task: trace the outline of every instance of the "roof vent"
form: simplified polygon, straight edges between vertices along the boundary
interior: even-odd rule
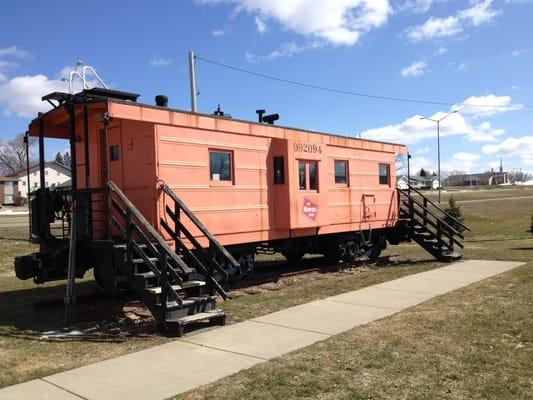
[[[164,95],[159,95],[155,96],[155,102],[157,106],[162,107],[168,107],[168,97]]]

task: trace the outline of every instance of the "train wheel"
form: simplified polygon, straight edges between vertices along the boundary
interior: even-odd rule
[[[252,253],[248,253],[250,254],[243,254],[237,258],[240,265],[237,275],[238,279],[242,279],[247,276],[253,273],[255,265],[254,254]]]
[[[385,237],[381,236],[379,236],[374,238],[371,249],[369,250],[367,254],[368,258],[372,261],[376,261],[380,255],[382,251],[386,248],[386,241]]]
[[[281,254],[286,258],[288,263],[291,267],[295,267],[299,265],[304,255],[305,254],[297,249],[296,250],[292,249],[282,250]]]

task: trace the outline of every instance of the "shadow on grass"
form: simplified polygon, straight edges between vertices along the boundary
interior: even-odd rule
[[[519,247],[515,248],[510,248],[510,250],[523,251],[533,251],[533,247]]]
[[[323,274],[342,271],[347,268],[354,268],[368,266],[373,266],[379,268],[401,266],[403,267],[429,263],[438,261],[431,257],[422,259],[406,259],[402,258],[401,261],[394,260],[399,256],[395,255],[386,255],[372,261],[370,260],[361,261],[339,265],[334,265],[325,257],[315,257],[303,259],[298,266],[292,266],[285,261],[281,260],[271,261],[259,261],[255,263],[255,269],[253,273],[244,277],[240,280],[236,280],[227,284],[225,288],[229,290],[238,290],[270,282],[276,282],[282,278],[307,272],[317,272]]]
[[[10,291],[0,292],[0,336],[16,338],[27,340],[38,340],[42,332],[49,331],[62,330],[64,318],[64,306],[63,297],[66,292],[66,284],[61,284],[55,286],[30,288]],[[73,325],[95,325],[94,321],[110,320],[118,315],[122,314],[122,309],[128,298],[112,298],[98,291],[94,282],[86,281],[76,285],[77,300]],[[77,338],[72,337],[66,340],[91,341],[110,341],[107,337],[100,335],[84,335]]]

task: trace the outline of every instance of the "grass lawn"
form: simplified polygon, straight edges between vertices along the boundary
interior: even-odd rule
[[[467,236],[465,258],[507,259],[528,261],[527,266],[434,300],[379,322],[351,331],[222,380],[220,385],[209,385],[186,394],[183,398],[281,398],[294,397],[349,398],[373,398],[496,397],[510,387],[507,398],[519,398],[528,388],[526,368],[533,360],[531,349],[531,317],[533,241],[527,231],[533,209],[533,198],[525,198],[509,201],[463,203],[461,207],[473,232]],[[38,340],[41,331],[60,328],[63,314],[61,301],[65,288],[62,282],[37,287],[28,281],[17,281],[12,271],[12,256],[32,251],[32,246],[24,241],[25,228],[1,228],[0,240],[0,387],[9,385],[151,346],[171,340],[148,330],[112,338],[98,337],[75,341],[54,342]],[[269,313],[287,307],[441,266],[413,243],[389,248],[385,254],[401,254],[400,260],[409,261],[336,273],[314,274],[286,279],[278,285],[267,284],[257,288],[236,291],[234,300],[220,305],[230,312],[230,323]],[[80,303],[80,313],[87,319],[110,318],[122,315],[122,303],[104,298]],[[79,292],[88,295],[98,292],[88,278],[79,285]]]

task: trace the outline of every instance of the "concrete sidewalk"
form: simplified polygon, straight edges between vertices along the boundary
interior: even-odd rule
[[[297,306],[237,324],[196,334],[159,346],[6,388],[0,391],[0,400],[11,399],[113,399],[164,399],[211,382],[270,359],[309,345],[350,329],[388,316],[437,296],[469,285],[473,283],[509,270],[525,263],[478,260],[470,260],[451,264],[445,267],[405,277],[373,286]]]

